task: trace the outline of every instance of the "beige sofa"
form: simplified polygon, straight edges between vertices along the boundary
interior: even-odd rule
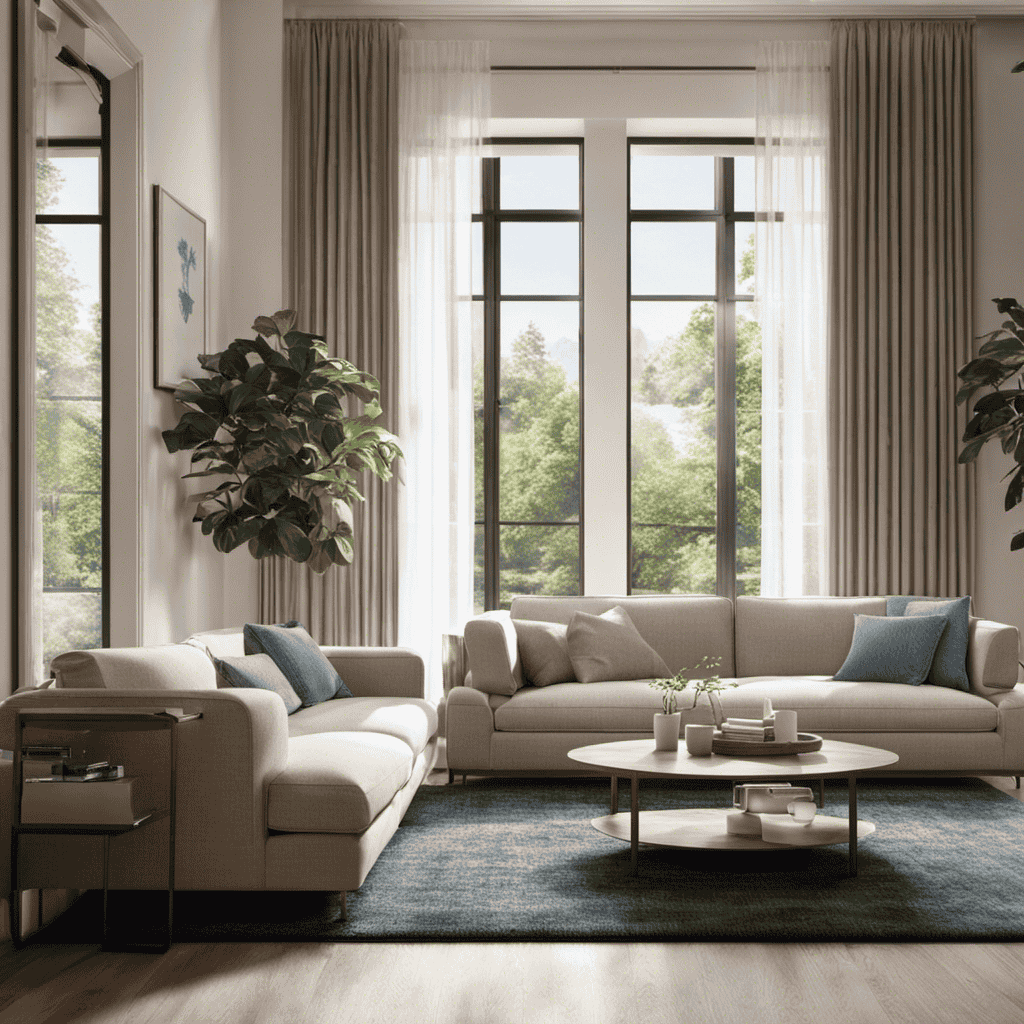
[[[315,890],[345,893],[358,889],[394,832],[436,756],[438,725],[436,708],[424,698],[424,664],[417,654],[401,648],[322,648],[354,696],[303,708],[288,717],[281,697],[265,690],[220,688],[211,656],[224,657],[244,654],[240,629],[198,635],[184,644],[74,652],[55,659],[56,687],[18,693],[0,704],[0,749],[14,749],[14,709],[44,706],[166,706],[201,712],[203,718],[179,727],[175,877],[178,890]],[[88,838],[26,836],[21,841],[19,880],[23,888],[101,888],[99,844]],[[111,886],[117,888],[165,888],[166,833],[160,822],[120,839],[122,853],[111,858]],[[9,808],[12,762],[0,764],[0,893],[9,888]]]
[[[855,614],[886,615],[885,597],[773,599],[740,596],[736,601],[710,596],[633,596],[625,597],[516,597],[509,612],[490,612],[472,619],[464,629],[469,671],[465,686],[452,688],[446,700],[446,748],[449,773],[580,772],[566,752],[580,745],[651,735],[653,713],[660,710],[660,695],[643,681],[565,682],[533,687],[524,677],[515,623],[520,619],[568,623],[576,610],[599,614],[617,605],[624,608],[644,639],[661,655],[672,673],[695,666],[703,655],[721,658],[721,676],[739,684],[721,695],[725,715],[760,718],[763,697],[770,697],[775,708],[797,710],[799,729],[830,738],[880,747],[899,754],[898,773],[998,774],[1018,777],[1024,773],[1024,686],[1017,686],[1019,643],[1017,628],[971,617],[967,661],[970,692],[925,684],[918,687],[879,682],[840,682],[833,680],[851,646]],[[710,706],[703,698],[695,711],[683,711],[683,723],[712,721]]]

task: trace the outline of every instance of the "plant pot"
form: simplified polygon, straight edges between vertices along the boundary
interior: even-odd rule
[[[681,717],[681,712],[676,712],[671,714],[655,713],[653,720],[653,730],[655,742],[655,750],[664,751],[678,751]]]
[[[685,728],[685,737],[686,749],[691,756],[709,756],[713,753],[712,746],[715,729],[714,725],[688,724]]]

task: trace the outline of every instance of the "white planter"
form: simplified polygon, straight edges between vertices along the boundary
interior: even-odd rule
[[[713,752],[712,747],[715,728],[713,725],[689,724],[685,728],[685,737],[686,749],[691,756],[710,756]]]
[[[655,713],[653,720],[653,730],[656,750],[665,751],[678,751],[681,717],[681,712],[676,712],[672,714]]]

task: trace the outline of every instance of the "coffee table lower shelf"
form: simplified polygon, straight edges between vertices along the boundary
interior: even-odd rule
[[[788,814],[762,816],[783,833],[790,842],[769,842],[754,836],[730,834],[726,829],[726,816],[735,812],[735,808],[685,808],[679,809],[640,811],[638,815],[638,843],[646,845],[693,849],[711,849],[741,851],[765,851],[848,843],[850,828],[847,818],[818,815],[809,826],[798,825]],[[630,812],[622,812],[591,819],[592,826],[604,834],[627,843],[631,842]],[[875,833],[875,825],[870,822],[857,820],[857,841]]]

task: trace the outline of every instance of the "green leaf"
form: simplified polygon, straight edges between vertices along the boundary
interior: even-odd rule
[[[1014,307],[1020,308],[1016,298],[993,298],[992,300],[1000,314],[1006,314],[1011,312]]]
[[[252,330],[265,338],[279,335],[280,331],[277,322],[272,318],[260,315],[256,317],[252,326]]]
[[[277,536],[286,555],[297,562],[305,562],[309,557],[313,548],[310,541],[299,527],[280,517],[272,520],[276,527]]]
[[[987,440],[987,438],[977,438],[969,442],[963,449],[958,457],[958,463],[965,464],[974,460]]]
[[[1008,486],[1004,503],[1005,511],[1009,511],[1021,502],[1024,492],[1024,466],[1020,466],[1017,470]]]
[[[1021,550],[1024,546],[1024,530],[1023,530],[1016,533],[1011,540],[1010,548],[1011,552]]]

